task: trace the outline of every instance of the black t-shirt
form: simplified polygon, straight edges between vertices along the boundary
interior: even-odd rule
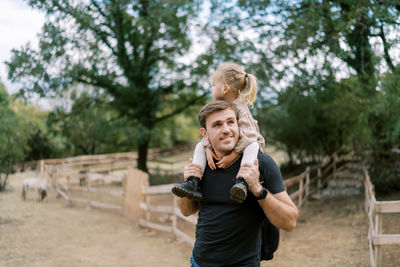
[[[203,199],[199,203],[199,214],[196,229],[196,239],[193,252],[195,261],[202,267],[213,266],[255,266],[259,267],[260,261],[261,231],[261,227],[265,216],[259,204],[253,194],[249,191],[246,200],[240,204],[230,199],[230,189],[235,183],[236,176],[240,167],[241,158],[240,158],[228,168],[224,169],[217,169],[213,171],[207,166],[202,179],[202,185]],[[260,180],[269,191],[274,194],[279,193],[285,190],[280,170],[271,157],[259,152],[258,156],[260,175]]]

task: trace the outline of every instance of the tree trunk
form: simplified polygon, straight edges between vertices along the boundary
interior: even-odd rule
[[[148,147],[150,140],[150,138],[146,138],[139,141],[138,149],[138,153],[137,168],[143,171],[148,173],[147,162]]]

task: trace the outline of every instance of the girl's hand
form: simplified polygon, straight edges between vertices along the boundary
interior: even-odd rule
[[[229,167],[240,154],[234,151],[233,150],[230,154],[226,155],[219,161],[215,164],[220,168],[225,168]]]
[[[215,164],[214,163],[214,158],[217,159],[216,155],[215,154],[212,150],[212,149],[207,147],[205,148],[207,160],[208,164],[211,169],[211,170],[215,170],[216,168]]]

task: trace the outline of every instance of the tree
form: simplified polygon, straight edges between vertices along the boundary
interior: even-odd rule
[[[19,129],[21,122],[14,112],[10,107],[10,100],[4,85],[0,81],[0,192],[5,190],[9,174],[12,172],[12,168],[14,164],[22,160],[24,154],[24,150],[27,150],[26,143],[26,136],[18,130]]]
[[[99,154],[132,150],[135,146],[134,137],[132,134],[133,130],[128,120],[124,117],[120,117],[110,106],[109,101],[105,95],[98,92],[98,90],[93,91],[88,88],[84,88],[83,92],[79,95],[75,92],[71,93],[72,106],[68,108],[59,107],[50,113],[48,119],[48,126],[52,136],[56,136],[63,139],[64,149],[63,155]]]
[[[355,74],[360,81],[365,94],[373,96],[376,92],[377,80],[379,78],[378,67],[382,62],[391,71],[395,71],[394,54],[397,46],[398,24],[400,5],[394,0],[385,1],[323,0],[297,0],[295,1],[278,1],[271,9],[262,9],[256,13],[255,20],[256,29],[261,29],[265,32],[260,35],[260,42],[270,41],[272,37],[277,41],[275,45],[269,46],[264,50],[271,50],[277,59],[284,60],[288,58],[292,60],[281,63],[287,68],[279,67],[287,73],[296,72],[298,68],[311,70],[313,66],[323,72],[325,66],[330,66],[336,73],[347,74]]]
[[[13,110],[16,121],[15,128],[19,135],[23,136],[24,144],[23,158],[19,162],[37,160],[47,158],[54,157],[54,151],[56,147],[54,140],[50,137],[46,123],[48,112],[40,109],[34,106],[14,97],[10,97],[10,102],[9,106],[11,110]]]
[[[371,141],[369,146],[372,153],[369,157],[373,160],[370,168],[371,180],[376,187],[377,193],[386,193],[392,191],[396,191],[400,190],[399,168],[400,159],[399,154],[394,151],[400,147],[400,77],[399,73],[393,73],[389,72],[384,74],[381,80],[381,89],[372,103],[373,107],[370,112],[368,117],[371,128]]]
[[[20,94],[37,93],[43,96],[55,96],[74,84],[80,83],[101,88],[107,94],[111,104],[120,116],[127,118],[136,130],[134,134],[138,149],[138,168],[147,171],[147,152],[153,131],[157,124],[183,111],[192,105],[205,99],[198,85],[199,77],[191,74],[205,75],[209,62],[198,63],[193,73],[189,71],[194,69],[184,56],[190,49],[192,45],[190,30],[196,27],[195,19],[198,14],[200,1],[175,0],[171,1],[146,1],[106,0],[78,1],[58,0],[54,1],[38,0],[28,0],[31,6],[47,13],[46,20],[42,30],[39,50],[32,49],[29,44],[18,50],[12,50],[13,56],[7,63],[11,81],[24,83]]]
[[[358,103],[358,94],[355,88],[359,88],[359,81],[354,77],[343,79],[338,83],[334,81],[334,77],[319,76],[315,73],[316,80],[308,80],[308,75],[296,77],[295,82],[279,95],[277,106],[267,106],[256,111],[260,126],[268,140],[280,145],[288,152],[290,159],[290,164],[320,161],[327,155],[331,154],[344,147],[351,147],[354,142],[366,142],[363,134],[364,124],[362,114],[362,107]]]

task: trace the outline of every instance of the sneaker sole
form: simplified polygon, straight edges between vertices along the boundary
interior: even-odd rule
[[[194,201],[198,201],[203,199],[202,194],[194,192],[189,191],[183,188],[176,186],[175,185],[172,189],[172,193],[177,196],[183,198],[183,197],[187,197],[189,199]]]
[[[235,185],[231,188],[230,193],[230,198],[234,201],[241,203],[246,199],[247,195],[247,191],[243,189],[243,187]]]

